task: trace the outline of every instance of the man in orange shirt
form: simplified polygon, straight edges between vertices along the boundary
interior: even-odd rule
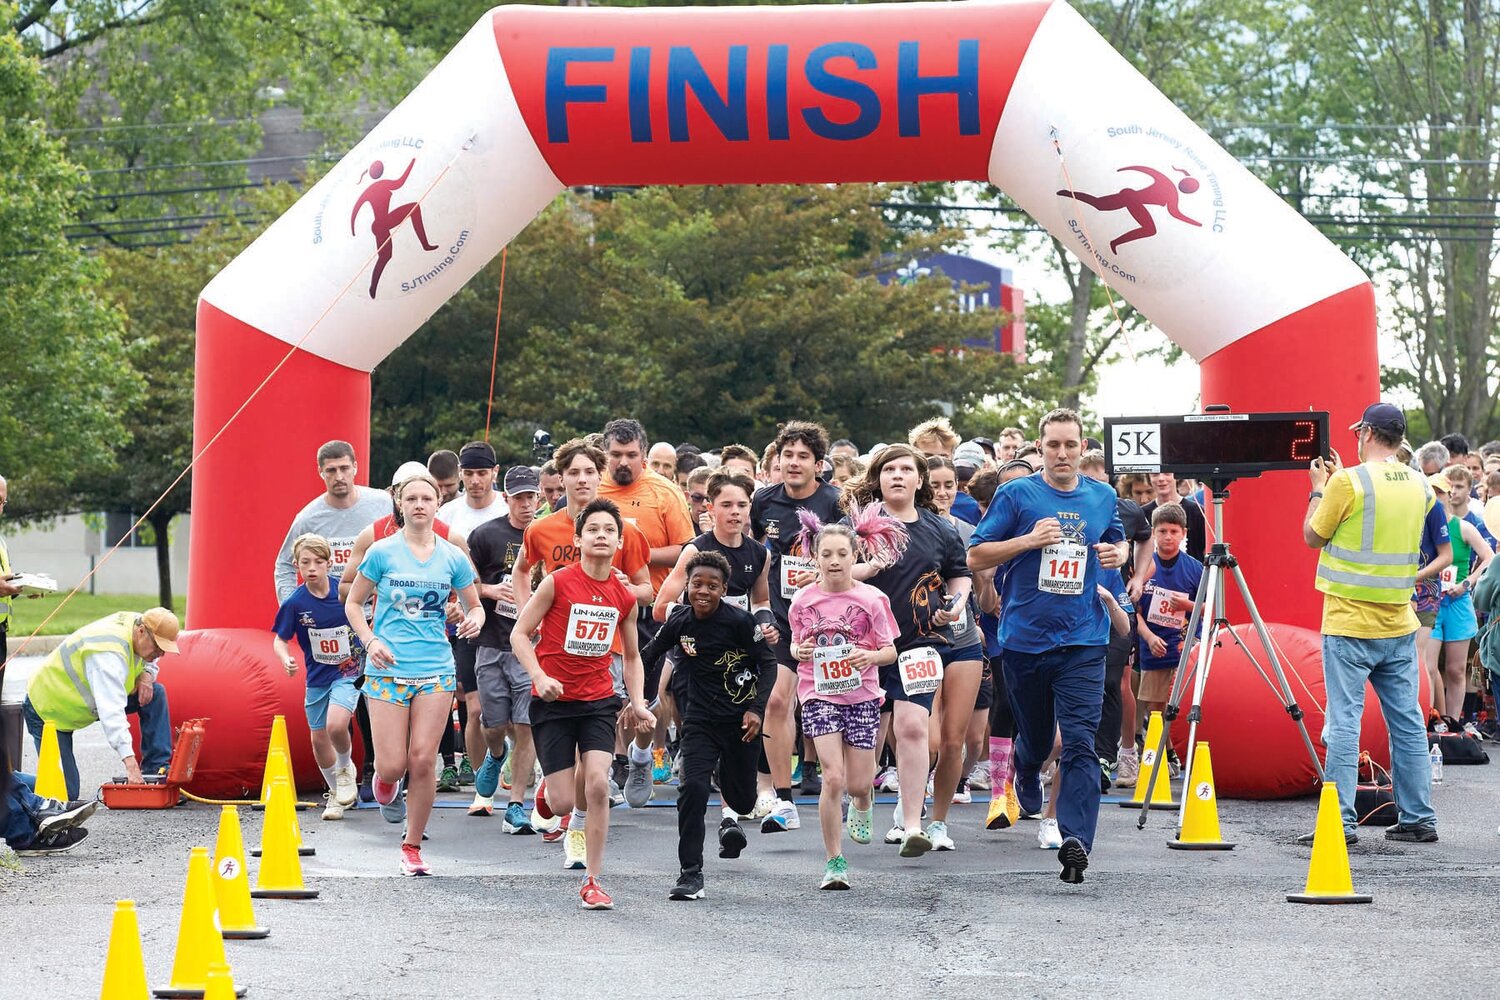
[[[641,422],[627,417],[607,422],[602,433],[608,471],[599,488],[599,495],[616,503],[624,520],[640,529],[651,546],[651,579],[654,590],[659,590],[679,558],[682,547],[698,533],[684,495],[676,483],[647,468],[648,440]],[[671,721],[664,712],[658,714],[654,753],[649,742],[643,747],[639,735],[631,752],[625,786],[628,801],[632,787],[639,789],[642,781],[666,782],[671,776],[671,764],[666,751],[667,727]],[[660,627],[648,608],[642,608],[637,630],[643,647]],[[660,660],[654,668],[647,667],[646,691],[653,704],[660,697]],[[644,779],[639,772],[649,772]]]
[[[598,494],[606,463],[605,454],[582,439],[572,439],[555,450],[552,464],[562,473],[566,502],[564,508],[548,516],[534,520],[526,530],[521,551],[511,574],[518,607],[523,608],[530,597],[532,568],[540,564],[547,574],[579,561],[575,518]],[[620,549],[614,555],[613,564],[624,582],[648,611],[655,596],[649,567],[651,548],[644,534],[626,520]],[[634,787],[624,781],[626,797],[633,809],[643,807],[650,799],[652,790],[648,775],[643,786],[639,779]],[[617,634],[612,654],[617,693],[624,697],[622,651]],[[639,736],[649,748],[650,733]],[[623,739],[617,749],[617,758],[624,749]]]

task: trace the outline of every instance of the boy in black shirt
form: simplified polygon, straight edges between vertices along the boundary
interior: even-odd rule
[[[747,841],[734,816],[749,813],[754,806],[760,733],[767,700],[776,679],[776,659],[768,643],[763,640],[751,614],[722,601],[730,575],[729,563],[720,552],[702,551],[690,558],[685,567],[687,606],[674,608],[664,625],[641,653],[648,670],[675,647],[679,652],[677,670],[686,677],[689,693],[681,746],[683,764],[678,796],[680,878],[669,894],[674,901],[702,898],[704,819],[712,774],[717,766],[725,813],[719,829],[720,858],[737,858]]]

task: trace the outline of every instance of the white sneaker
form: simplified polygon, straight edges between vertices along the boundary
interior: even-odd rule
[[[335,773],[336,781],[335,796],[340,805],[346,808],[356,806],[358,798],[358,783],[353,763],[341,767],[337,767]]]
[[[1056,850],[1061,848],[1063,841],[1056,818],[1043,818],[1040,823],[1037,837],[1039,848],[1047,850]]]
[[[570,827],[569,831],[564,837],[564,856],[563,869],[568,870],[583,870],[586,866],[586,835],[583,829],[574,829]]]
[[[343,820],[345,811],[345,805],[339,801],[338,796],[329,792],[326,796],[326,805],[321,818],[327,821]]]
[[[905,826],[898,822],[886,833],[883,839],[885,844],[896,845],[901,843],[905,836]]]
[[[990,791],[991,783],[987,764],[982,762],[974,766],[968,778],[968,784],[971,788]]]
[[[894,767],[887,767],[877,776],[876,786],[879,790],[887,792],[897,792],[899,789],[899,784],[897,772]]]
[[[952,804],[970,804],[972,801],[972,794],[968,786],[964,785],[960,785],[955,791],[951,800]]]
[[[800,829],[800,819],[795,803],[784,800],[778,799],[770,813],[763,820],[761,830],[764,833],[785,832]]]
[[[750,815],[738,817],[742,820],[764,819],[774,809],[778,800],[774,792],[768,790],[760,792]]]
[[[953,851],[957,848],[947,831],[947,823],[940,821],[934,821],[927,826],[927,835],[932,844],[932,849],[936,851]]]

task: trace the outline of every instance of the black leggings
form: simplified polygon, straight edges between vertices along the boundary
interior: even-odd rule
[[[1004,671],[999,668],[999,656],[991,658],[991,667],[993,695],[990,710],[990,736],[994,738],[1013,739],[1015,735],[1015,721],[1004,677]]]

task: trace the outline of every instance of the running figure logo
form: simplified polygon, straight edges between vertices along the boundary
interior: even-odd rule
[[[1186,170],[1174,166],[1173,170],[1183,175],[1183,179],[1175,184],[1170,177],[1153,168],[1140,165],[1121,167],[1117,172],[1135,171],[1152,178],[1152,183],[1143,188],[1126,188],[1113,194],[1098,196],[1065,189],[1055,192],[1060,196],[1068,196],[1104,212],[1125,209],[1139,226],[1111,241],[1110,251],[1117,254],[1120,245],[1153,236],[1157,233],[1155,221],[1149,209],[1150,205],[1164,207],[1171,217],[1196,227],[1201,227],[1201,223],[1183,214],[1178,205],[1179,193],[1192,194],[1199,189],[1201,183]]]
[[[385,168],[381,160],[373,161],[367,171],[372,181],[355,202],[351,216],[351,235],[356,235],[356,221],[362,207],[368,203],[373,213],[371,231],[376,243],[378,252],[369,290],[370,298],[375,298],[377,287],[383,272],[393,255],[393,232],[408,217],[423,249],[429,252],[437,250],[438,246],[429,243],[425,230],[420,206],[414,202],[391,207],[390,203],[393,195],[407,180],[414,166],[414,158],[398,179],[382,180]],[[366,176],[362,172],[360,179],[361,184]]]

